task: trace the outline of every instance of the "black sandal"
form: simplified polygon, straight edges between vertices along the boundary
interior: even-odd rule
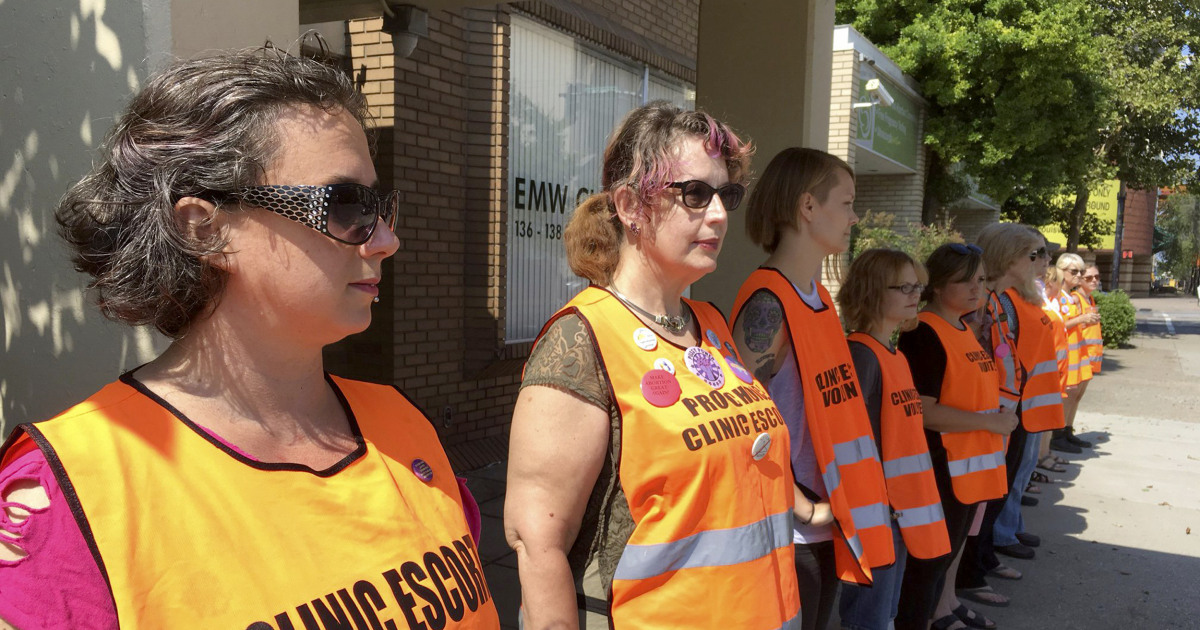
[[[956,614],[951,614],[933,621],[931,626],[931,630],[951,630],[957,626],[964,626],[965,623]]]
[[[965,606],[961,605],[952,612],[956,618],[969,627],[976,628],[983,630],[992,630],[997,627],[995,623]]]
[[[1035,470],[1031,476],[1031,480],[1036,483],[1051,484],[1056,482],[1053,480],[1043,473]]]

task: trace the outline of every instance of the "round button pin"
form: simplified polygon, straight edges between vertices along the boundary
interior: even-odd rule
[[[713,330],[709,329],[706,332],[706,336],[711,345],[719,349],[721,348],[721,343],[720,339],[716,333]]]
[[[660,357],[654,361],[654,365],[655,369],[661,370],[669,373],[673,375],[676,373],[675,367],[671,361],[665,358]]]
[[[411,466],[414,473],[418,478],[425,482],[431,482],[434,476],[434,472],[431,466],[422,459],[418,458],[413,461]]]
[[[642,327],[635,330],[633,334],[633,339],[636,345],[640,348],[647,351],[654,350],[658,344],[657,336],[648,328]]]
[[[728,341],[724,343],[724,347],[730,355],[736,356],[736,351],[732,343]]]
[[[720,365],[710,352],[698,346],[688,348],[685,352],[685,364],[692,373],[699,377],[707,384],[715,389],[719,389],[724,385],[725,379],[724,373]]]
[[[644,374],[641,380],[640,387],[646,401],[657,407],[663,408],[671,406],[677,402],[681,394],[681,388],[675,376],[667,371],[659,369],[652,369]]]
[[[753,376],[734,356],[728,355],[724,357],[730,369],[737,378],[748,384],[753,384]]]
[[[763,459],[767,454],[770,448],[772,442],[771,437],[768,433],[764,432],[758,434],[754,440],[751,450],[752,457],[757,461]]]
[[[995,349],[995,356],[1002,359],[1007,358],[1010,354],[1010,346],[1006,343],[1000,343]]]

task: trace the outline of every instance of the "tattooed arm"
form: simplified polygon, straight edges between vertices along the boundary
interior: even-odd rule
[[[766,290],[760,290],[751,296],[740,312],[732,330],[734,341],[742,358],[758,380],[765,386],[769,384],[773,376],[779,369],[785,346],[788,339],[788,332],[784,326],[783,308],[781,303],[775,295]]]

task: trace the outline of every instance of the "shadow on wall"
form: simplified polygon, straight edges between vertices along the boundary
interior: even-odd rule
[[[6,436],[17,423],[47,418],[93,392],[123,371],[153,357],[163,342],[149,331],[132,329],[103,320],[82,292],[86,279],[71,268],[70,256],[57,235],[53,211],[64,190],[88,170],[98,145],[121,107],[145,77],[145,32],[142,3],[80,0],[78,5],[0,0],[0,35],[6,43],[0,50],[0,326],[3,331],[3,360],[0,364],[0,435]]]

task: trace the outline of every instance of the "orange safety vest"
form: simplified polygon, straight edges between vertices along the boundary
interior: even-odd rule
[[[991,357],[981,346],[970,329],[961,330],[934,313],[925,311],[919,314],[920,321],[930,325],[939,338],[946,353],[946,366],[938,403],[953,408],[978,413],[992,413],[999,409],[999,374]],[[1005,444],[1002,436],[985,430],[962,432],[943,432],[940,437],[947,452],[948,467],[955,496],[962,504],[971,504],[1004,496],[1008,489],[1005,460]]]
[[[1091,373],[1084,347],[1082,332],[1083,325],[1076,325],[1067,328],[1068,344],[1068,357],[1069,365],[1068,384],[1073,386],[1091,379]],[[1059,298],[1059,302],[1064,321],[1079,317],[1083,312],[1082,306],[1077,297],[1062,290]]]
[[[992,317],[992,338],[994,359],[1005,375],[1015,368],[1023,376],[1016,384],[1019,395],[1019,407],[1022,424],[1028,432],[1038,432],[1062,428],[1065,424],[1054,339],[1054,331],[1050,318],[1039,306],[1028,303],[1015,289],[1008,288],[1002,298],[993,293],[989,296],[988,309]],[[1005,401],[1005,386],[1001,387],[1002,404],[1012,407],[1012,399]]]
[[[1101,372],[1104,347],[1103,342],[1101,322],[1083,326],[1083,342],[1088,355],[1090,369],[1093,374]],[[1084,294],[1081,290],[1078,294],[1082,302],[1090,306],[1090,312],[1097,312],[1094,296]]]
[[[545,325],[568,313],[576,313],[588,327],[620,414],[622,446],[617,470],[635,525],[615,569],[610,595],[611,623],[613,628],[731,628],[764,629],[800,628],[800,605],[792,544],[793,479],[789,464],[790,446],[785,422],[763,387],[741,363],[720,313],[710,304],[687,300],[702,333],[698,347],[682,348],[650,331],[627,307],[606,290],[591,286],[578,294]]]
[[[863,344],[875,354],[879,363],[882,385],[880,396],[880,445],[888,497],[908,553],[918,558],[931,559],[947,554],[951,550],[939,493],[925,437],[921,401],[913,382],[909,366],[902,352],[884,346],[870,334],[855,332],[847,336],[850,342]]]
[[[742,308],[754,293],[765,289],[777,297],[782,305],[804,398],[805,420],[840,535],[835,535],[835,556],[840,579],[863,584],[871,583],[870,568],[891,565],[895,559],[891,528],[891,514],[878,452],[843,329],[828,291],[816,283],[824,307],[816,312],[806,304],[789,280],[777,269],[761,268],[751,274],[739,290],[730,321],[735,322]]]
[[[1059,383],[1063,398],[1067,397],[1065,391],[1069,384],[1070,369],[1068,347],[1068,337],[1061,307],[1056,299],[1046,299],[1042,307],[1043,312],[1047,314],[1051,322],[1057,367],[1059,374]]]
[[[327,381],[342,400],[360,446],[335,467],[317,472],[298,464],[257,462],[239,454],[203,431],[127,374],[53,420],[20,426],[9,447],[31,438],[47,457],[112,594],[121,629],[242,628],[249,630],[296,630],[313,628],[422,627],[499,630],[499,620],[465,516],[457,483],[431,423],[395,388],[331,377]]]

